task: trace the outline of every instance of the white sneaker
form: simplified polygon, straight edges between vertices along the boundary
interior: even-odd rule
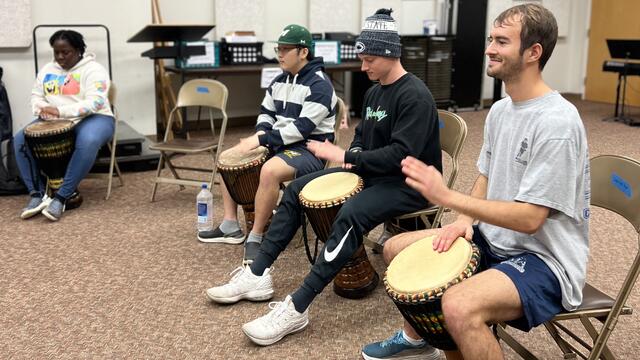
[[[264,346],[274,344],[285,336],[302,330],[309,324],[308,309],[303,313],[297,312],[295,308],[290,295],[288,295],[283,302],[272,302],[268,305],[272,310],[267,314],[261,317],[243,325],[242,329],[246,336],[250,338],[254,343]]]
[[[41,198],[31,197],[29,203],[22,210],[20,217],[23,219],[27,219],[36,215],[40,213],[51,203],[52,199],[46,195]]]
[[[249,266],[237,267],[231,274],[233,278],[225,285],[210,288],[206,292],[208,298],[214,302],[223,303],[234,303],[242,299],[246,299],[252,301],[264,301],[272,298],[274,291],[272,282],[272,278],[270,274],[272,268],[266,268],[262,276],[254,275],[251,271]]]

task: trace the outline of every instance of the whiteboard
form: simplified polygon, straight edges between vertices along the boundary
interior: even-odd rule
[[[31,44],[31,0],[0,0],[0,24],[2,24],[0,32],[0,48],[15,47],[29,47]]]
[[[265,21],[265,16],[264,1],[260,0],[215,0],[216,38],[222,38],[227,32],[240,30],[255,31],[258,40],[262,42],[263,36],[263,25]]]
[[[309,7],[309,30],[313,33],[336,32],[350,32],[357,35],[360,31],[359,13],[360,14],[359,0],[310,0]]]

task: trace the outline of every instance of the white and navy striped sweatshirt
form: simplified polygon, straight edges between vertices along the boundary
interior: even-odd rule
[[[279,147],[305,141],[311,139],[320,141],[333,140],[337,98],[330,79],[324,72],[323,58],[319,57],[312,60],[301,69],[297,75],[286,72],[275,78],[267,90],[261,106],[261,113],[257,118],[256,131],[265,130],[265,134],[259,136],[260,144],[271,148],[276,151]]]

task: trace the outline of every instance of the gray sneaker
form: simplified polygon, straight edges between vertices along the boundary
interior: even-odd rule
[[[256,241],[252,241],[250,242],[246,242],[244,246],[244,252],[243,263],[246,265],[250,265],[256,257],[258,255],[261,244],[262,243],[254,242]]]
[[[20,217],[23,219],[27,219],[32,217],[42,212],[42,210],[48,206],[52,199],[45,195],[42,197],[31,197],[28,203],[22,210]]]
[[[62,203],[59,199],[55,198],[54,198],[48,206],[43,210],[42,209],[42,214],[52,221],[58,221],[61,217],[65,209],[65,204]]]
[[[239,244],[244,241],[244,235],[242,231],[238,230],[234,232],[226,234],[218,227],[214,230],[208,231],[202,231],[198,232],[198,240],[205,243],[216,243]]]

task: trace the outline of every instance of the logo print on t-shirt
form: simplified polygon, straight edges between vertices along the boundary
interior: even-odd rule
[[[523,156],[526,152],[528,148],[528,139],[525,137],[522,141],[520,145],[520,148],[515,158],[515,161],[521,164],[526,166],[528,161],[523,159]]]
[[[518,257],[516,258],[511,258],[502,262],[504,264],[510,265],[520,272],[520,273],[524,273],[525,272],[526,260],[524,257]]]
[[[382,120],[387,117],[387,115],[386,110],[380,109],[380,106],[378,106],[375,111],[373,110],[369,107],[367,107],[365,120],[374,119],[378,122]]]

